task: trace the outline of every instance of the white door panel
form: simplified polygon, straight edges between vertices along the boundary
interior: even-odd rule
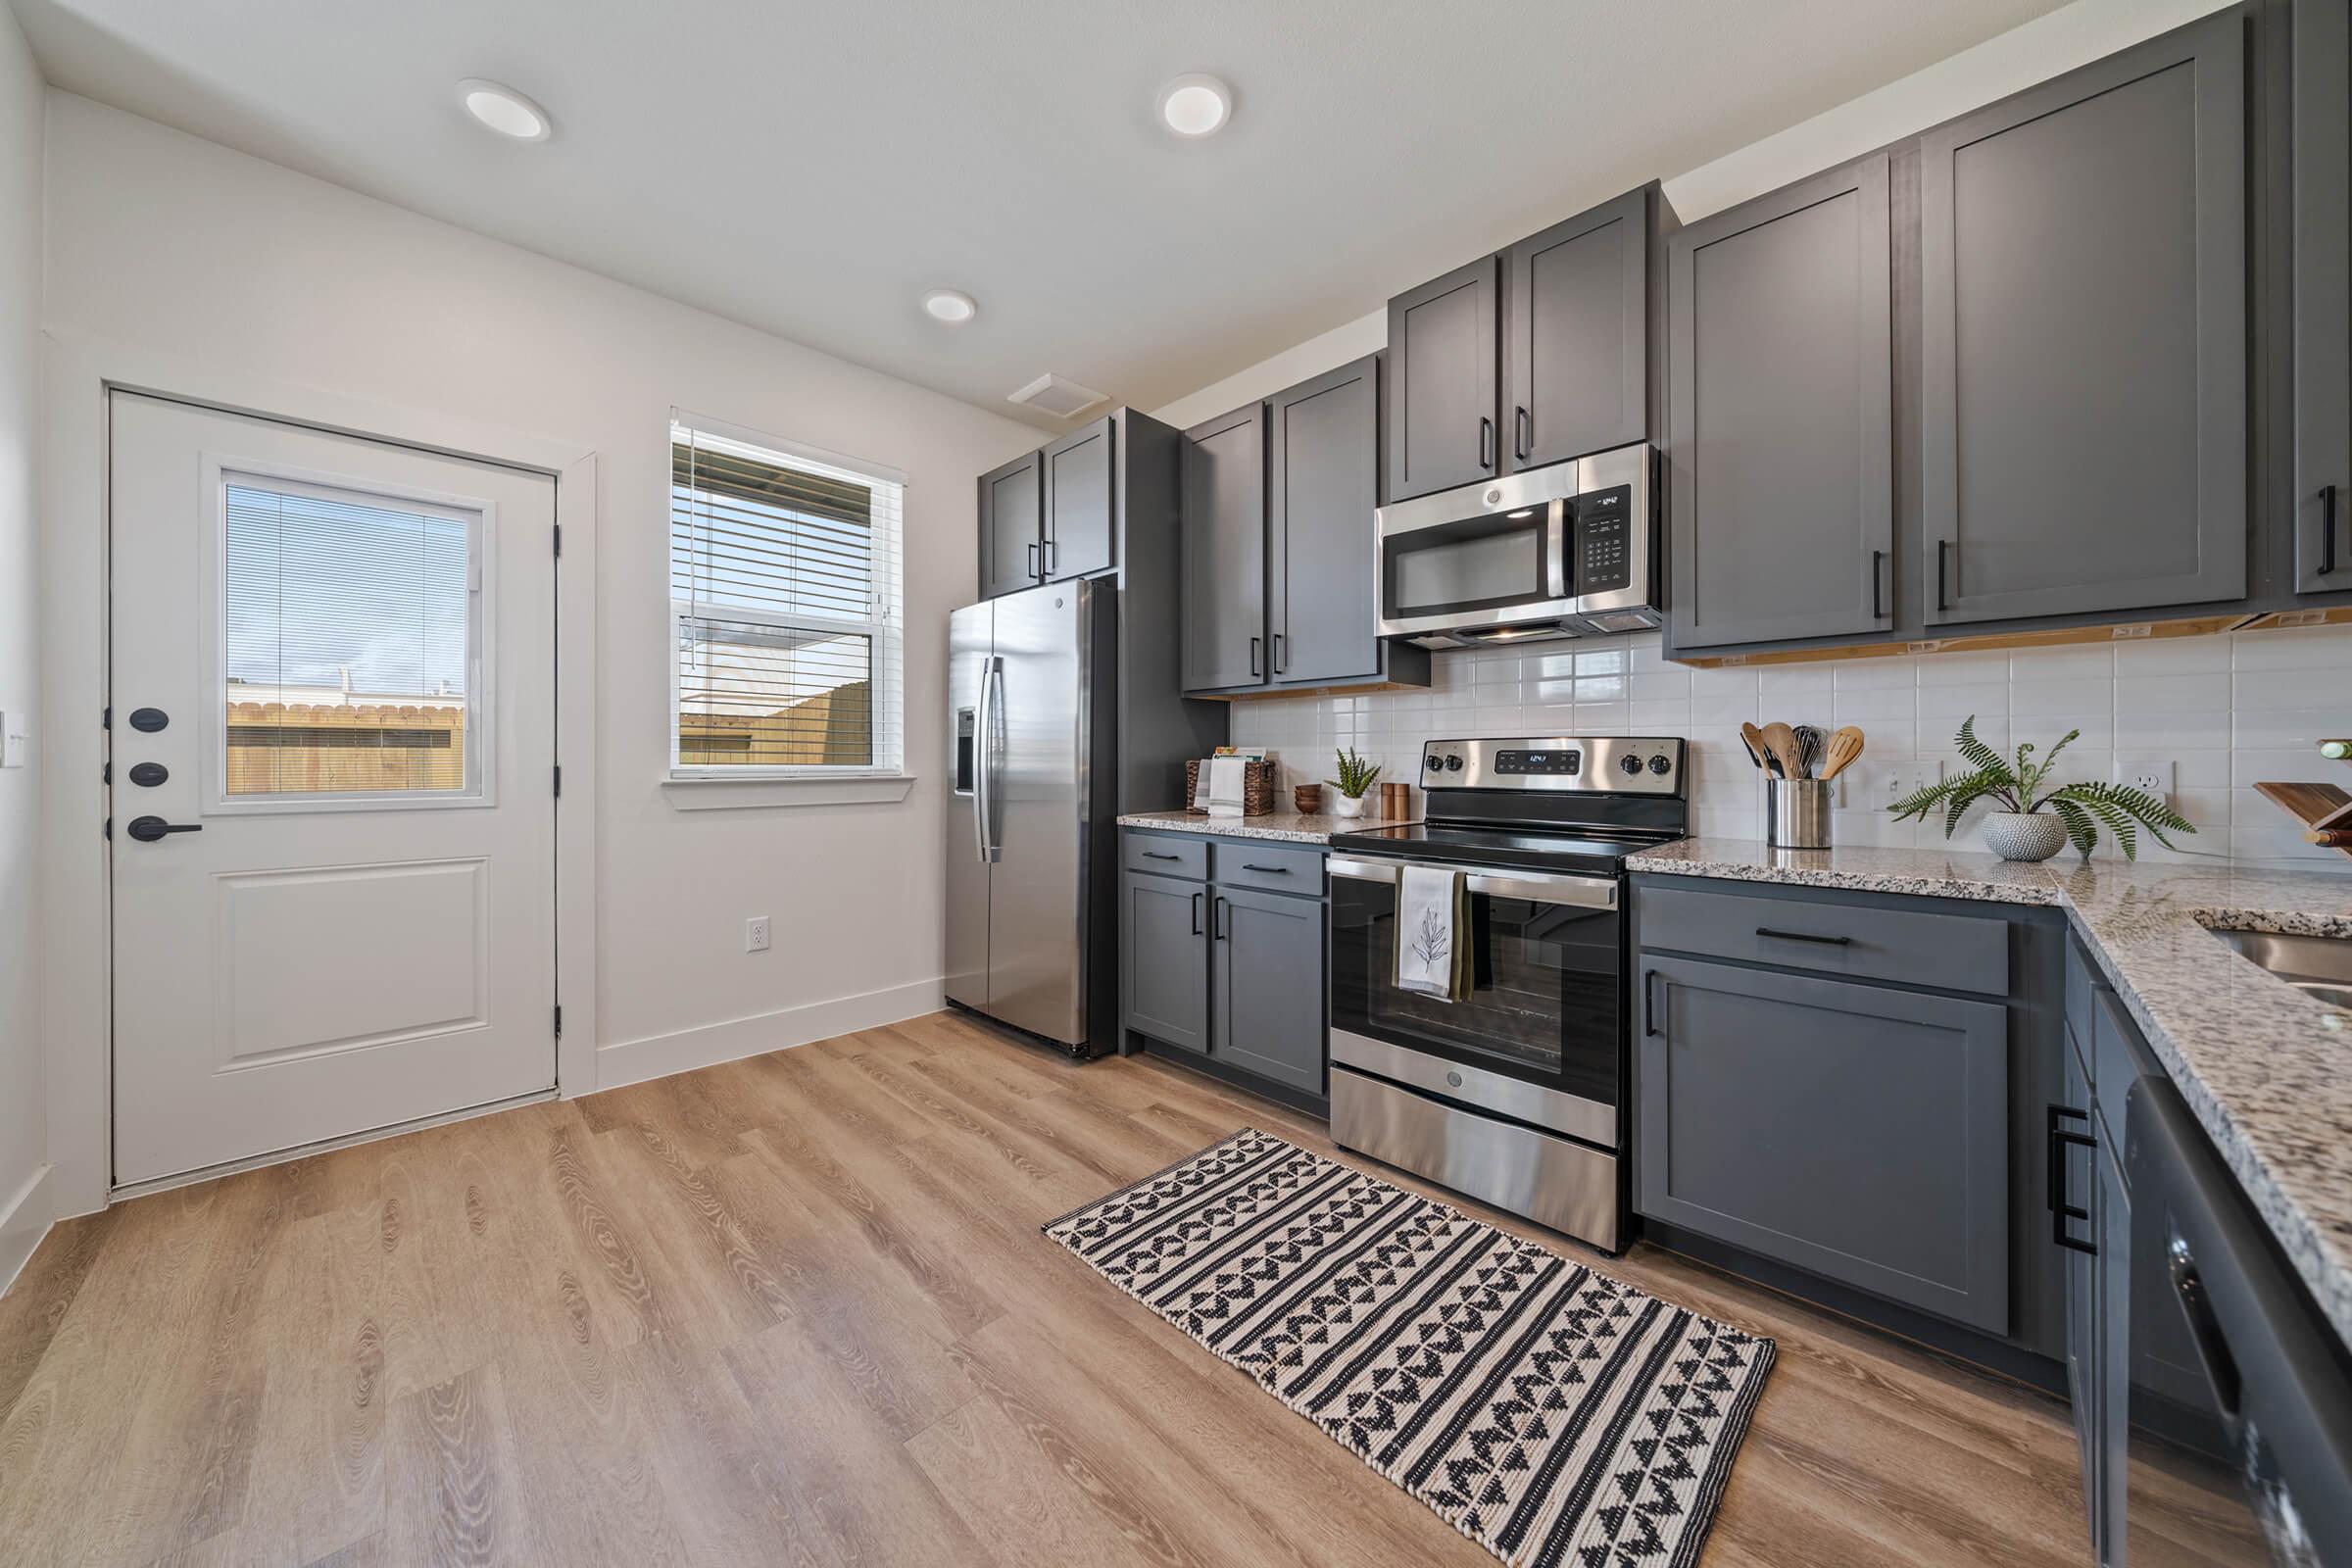
[[[554,1085],[554,492],[547,477],[123,393],[112,403],[111,549],[115,1167],[119,1185],[146,1181],[541,1091]],[[181,830],[143,842],[131,829],[142,818]]]

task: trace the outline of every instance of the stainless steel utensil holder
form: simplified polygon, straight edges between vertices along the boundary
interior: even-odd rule
[[[1832,783],[1825,780],[1766,778],[1766,838],[1771,847],[1797,849],[1825,849],[1831,846],[1832,812]]]

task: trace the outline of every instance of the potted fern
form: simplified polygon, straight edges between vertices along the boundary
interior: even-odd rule
[[[1338,778],[1332,782],[1339,795],[1334,807],[1336,814],[1343,817],[1360,816],[1365,808],[1365,799],[1382,769],[1364,758],[1350,747],[1335,753]]]
[[[2021,744],[2013,760],[1995,751],[1973,735],[1973,714],[1960,726],[1955,747],[1973,770],[1922,788],[1887,808],[1897,819],[1926,819],[1932,810],[1943,809],[1945,838],[1953,836],[1970,807],[1986,798],[2003,808],[1984,816],[1984,841],[2001,858],[2015,861],[2045,861],[2069,841],[2087,859],[2103,828],[2112,833],[2127,858],[2135,858],[2138,828],[2144,827],[2161,845],[2173,847],[2165,832],[2195,833],[2194,827],[2161,799],[2132,788],[2098,783],[2074,783],[2044,790],[2059,755],[2081,732],[2072,730],[2036,761],[2033,743]]]

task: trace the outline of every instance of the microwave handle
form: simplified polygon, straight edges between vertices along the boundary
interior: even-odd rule
[[[1551,600],[1568,598],[1568,514],[1569,502],[1564,499],[1555,499],[1548,507],[1545,527],[1544,555],[1546,575],[1546,597]]]

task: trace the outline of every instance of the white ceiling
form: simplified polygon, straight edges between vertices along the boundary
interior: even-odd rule
[[[1673,176],[2055,8],[2059,0],[14,0],[45,72],[57,85],[459,225],[529,248],[1004,413],[1004,396],[1049,368],[1151,409],[1374,308],[1391,293],[1648,178]],[[1152,118],[1157,85],[1192,70],[1221,74],[1237,92],[1233,123],[1207,142],[1179,143]],[[504,144],[463,116],[453,85],[466,75],[507,81],[547,106],[557,130],[546,145]],[[974,294],[981,316],[958,329],[926,318],[918,295],[941,284]]]

